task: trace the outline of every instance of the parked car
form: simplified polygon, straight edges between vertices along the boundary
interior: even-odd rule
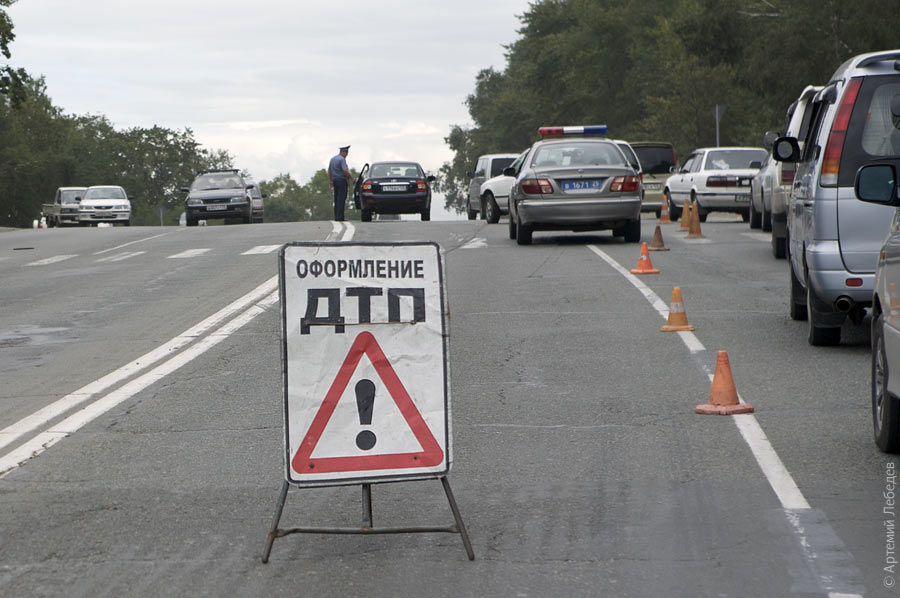
[[[679,170],[668,178],[663,191],[669,202],[670,217],[676,218],[680,217],[684,200],[688,199],[692,203],[696,200],[699,211],[699,220],[704,223],[710,211],[739,213],[745,222],[749,220],[750,184],[767,152],[763,148],[743,147],[715,147],[713,148],[700,148],[693,151]],[[757,162],[756,168],[751,167],[752,162]]]
[[[251,191],[256,185],[245,180],[238,169],[205,172],[196,177],[190,188],[183,188],[182,191],[188,193],[185,202],[186,223],[188,227],[195,226],[201,220],[224,219],[226,223],[235,222],[252,223],[253,217]]]
[[[642,211],[655,211],[658,217],[664,200],[663,189],[666,181],[672,173],[672,169],[678,164],[677,157],[673,144],[665,142],[633,142],[629,144],[637,156],[642,169],[642,186],[643,192]],[[670,216],[677,220],[678,216],[670,212]]]
[[[894,212],[890,225],[888,237],[882,245],[877,258],[872,303],[871,342],[871,389],[874,437],[876,444],[882,451],[892,453],[900,452],[900,375],[891,376],[890,372],[900,372],[900,209],[900,200],[897,177],[900,160],[895,157],[887,163],[867,165],[861,168],[856,177],[854,186],[855,196],[864,201],[893,208]],[[900,109],[891,111],[894,119],[900,119]]]
[[[53,203],[42,205],[42,216],[45,220],[47,226],[51,228],[69,224],[78,225],[79,203],[87,188],[85,187],[61,187],[56,190]]]
[[[842,324],[848,319],[857,324],[862,323],[866,309],[872,305],[876,269],[880,248],[889,231],[894,211],[891,207],[856,201],[854,187],[857,171],[867,163],[900,155],[900,131],[897,126],[900,115],[900,75],[895,67],[900,50],[859,55],[847,61],[837,69],[826,86],[812,97],[810,125],[804,140],[789,135],[774,142],[773,155],[776,160],[797,164],[788,209],[787,254],[790,264],[790,315],[794,320],[808,320],[808,342],[813,345],[834,345],[840,342]]]
[[[249,189],[251,202],[251,222],[256,223],[263,223],[264,219],[264,199],[267,198],[267,194],[261,192],[258,184],[250,180],[246,181],[250,185]]]
[[[497,223],[501,215],[508,215],[508,203],[509,191],[516,179],[506,174],[507,168],[501,174],[487,180],[482,184],[479,192],[482,200],[484,218],[489,223]],[[509,167],[518,170],[518,166],[526,157],[527,149],[511,163]]]
[[[789,199],[794,178],[794,164],[776,161],[770,153],[752,185],[750,227],[770,231],[773,256],[782,260],[786,255],[785,245],[787,222],[786,207]],[[787,110],[785,135],[803,139],[808,131],[811,113],[808,109],[812,99],[822,86],[807,86]],[[766,132],[767,146],[771,146],[779,135],[774,132]]]
[[[361,208],[361,221],[370,222],[374,214],[420,214],[422,222],[430,220],[431,197],[432,193],[430,184],[436,179],[433,175],[427,175],[419,163],[413,162],[375,162],[370,165],[366,164],[360,173],[354,189],[354,202]]]
[[[120,224],[130,227],[131,205],[129,197],[121,186],[90,186],[84,192],[78,207],[78,221],[81,226],[89,226],[101,223]]]
[[[639,178],[643,181],[643,168],[634,150],[628,141],[621,140],[611,140],[618,146],[625,156],[627,161],[638,174]],[[642,185],[641,193],[642,201],[641,212],[659,212],[660,205],[653,205],[645,201],[645,190]]]
[[[485,202],[481,192],[481,186],[486,181],[502,174],[503,170],[511,164],[518,156],[517,154],[486,154],[478,157],[474,171],[467,173],[469,180],[467,204],[466,208],[468,219],[473,221],[480,212],[482,219],[486,219],[486,215],[489,207]]]
[[[517,178],[509,191],[509,237],[521,245],[531,244],[534,231],[549,230],[582,231],[612,229],[614,235],[624,237],[625,242],[639,242],[641,235],[640,217],[641,185],[638,174],[613,142],[597,137],[606,133],[606,126],[601,126],[543,127],[538,130],[543,138],[533,144],[516,170],[510,167],[506,173]]]

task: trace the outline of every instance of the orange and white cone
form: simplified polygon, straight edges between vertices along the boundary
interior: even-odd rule
[[[666,224],[673,223],[669,215],[668,204],[668,195],[664,194],[662,197],[662,201],[660,211],[660,215],[658,220],[659,224]]]
[[[641,255],[637,267],[631,270],[631,274],[658,274],[660,271],[654,268],[649,257],[647,242],[642,242]]]
[[[660,225],[657,225],[655,229],[654,235],[649,248],[650,251],[670,251],[664,244]]]
[[[681,223],[679,229],[679,231],[687,232],[690,227],[691,213],[689,200],[685,198],[683,205],[681,216]]]
[[[710,392],[708,403],[699,405],[695,408],[695,413],[699,414],[720,415],[729,415],[749,413],[753,413],[754,409],[751,405],[741,402],[735,387],[730,367],[727,351],[718,351],[716,367]]]
[[[691,211],[691,219],[689,228],[689,232],[686,238],[691,239],[700,239],[705,238],[701,231],[699,216],[700,207],[698,203],[693,201],[693,207]]]
[[[667,322],[661,329],[663,331],[693,331],[694,327],[688,323],[687,317],[685,311],[680,287],[676,286],[673,290]]]

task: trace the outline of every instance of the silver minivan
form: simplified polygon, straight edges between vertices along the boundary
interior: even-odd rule
[[[786,243],[790,268],[790,315],[794,320],[808,320],[808,342],[813,345],[835,345],[840,343],[842,325],[848,317],[857,325],[863,322],[866,308],[871,307],[878,253],[888,233],[893,211],[890,207],[860,202],[855,199],[854,182],[859,168],[871,161],[900,155],[900,134],[891,111],[892,100],[900,91],[899,50],[858,55],[839,67],[830,80],[813,98],[810,107],[810,124],[805,138],[781,137],[774,143],[773,156],[776,160],[797,164],[788,206]]]

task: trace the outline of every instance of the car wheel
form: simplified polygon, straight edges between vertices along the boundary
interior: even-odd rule
[[[889,367],[884,340],[884,325],[883,316],[880,312],[872,322],[871,385],[874,439],[876,444],[883,452],[892,453],[900,452],[900,406],[897,399],[888,392]]]
[[[792,264],[788,263],[791,278],[790,291],[790,316],[792,320],[799,321],[806,320],[808,315],[805,303],[805,297],[803,288],[798,279],[794,273]]]
[[[834,346],[840,344],[841,332],[841,327],[823,327],[817,325],[815,313],[813,309],[813,305],[820,303],[809,281],[807,279],[807,300],[808,340],[809,344],[815,346]]]
[[[699,214],[699,221],[704,224],[707,220],[708,214],[708,212],[704,211],[698,204]]]
[[[361,221],[364,222],[371,222],[373,213],[372,210],[364,209],[361,212]]]
[[[516,240],[518,245],[530,245],[532,242],[532,229],[530,226],[522,224],[517,217],[516,226]]]
[[[130,220],[127,220],[123,222],[124,226],[129,227],[131,224]]]
[[[675,206],[670,194],[668,190],[664,190],[665,199],[669,206],[669,212],[670,220],[674,221],[678,221],[681,216],[681,208]]]
[[[639,219],[634,221],[630,221],[623,229],[623,235],[625,243],[636,243],[640,242],[641,236],[641,223]]]
[[[187,227],[193,227],[198,225],[198,218],[187,217],[186,218],[185,222]]]
[[[772,231],[771,212],[766,210],[764,205],[763,208],[761,227],[762,231],[767,232]]]
[[[785,259],[786,255],[786,238],[777,237],[773,232],[771,243],[772,250],[773,256],[777,259]]]
[[[467,214],[468,220],[475,220],[478,214],[478,212],[468,207],[467,208]]]
[[[493,224],[499,223],[500,215],[499,208],[492,193],[488,192],[485,196],[484,201],[484,208],[485,218],[488,223]]]
[[[425,207],[421,213],[421,221],[430,221],[430,206],[426,207],[426,209]]]
[[[761,227],[761,215],[755,208],[755,206],[751,198],[749,209],[749,225],[750,229],[757,229]]]
[[[743,222],[746,223],[750,220],[750,217],[749,212],[741,212],[741,217]]]
[[[508,235],[510,240],[515,240],[517,237],[517,229],[516,220],[513,216],[512,212],[510,212],[508,223]]]

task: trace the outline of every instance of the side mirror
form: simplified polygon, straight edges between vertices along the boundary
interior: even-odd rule
[[[764,145],[768,148],[772,148],[776,140],[781,136],[779,132],[775,131],[767,131],[764,136]]]
[[[79,202],[79,204],[82,200],[82,197],[76,196],[74,199],[75,202]]]
[[[750,170],[751,169],[759,169],[763,166],[762,165],[761,161],[752,161],[749,165]]]
[[[190,189],[186,187],[182,187],[180,190],[181,192],[188,193],[190,192]]]
[[[426,177],[426,181],[429,182],[434,182],[436,179],[437,178],[433,175],[429,175]]]
[[[252,189],[256,187],[256,185],[254,184],[248,184],[247,186],[246,184],[246,189]]]
[[[672,165],[674,166],[670,166],[668,170],[669,173],[672,174],[676,173],[676,166]]]
[[[515,168],[511,167],[507,167],[503,169],[502,174],[505,176],[512,177],[516,176]]]
[[[857,171],[854,186],[856,197],[862,201],[895,207],[900,206],[900,198],[898,198],[896,183],[896,171],[894,166],[889,164],[875,164],[864,166]]]
[[[133,196],[127,196],[127,199],[130,201],[134,201],[135,197]]]
[[[775,160],[781,162],[798,162],[800,155],[800,151],[799,144],[796,138],[792,137],[779,137],[773,145],[773,150],[772,155]]]
[[[466,173],[466,176],[469,178],[474,178],[475,176],[475,175],[474,171],[470,171]]]

